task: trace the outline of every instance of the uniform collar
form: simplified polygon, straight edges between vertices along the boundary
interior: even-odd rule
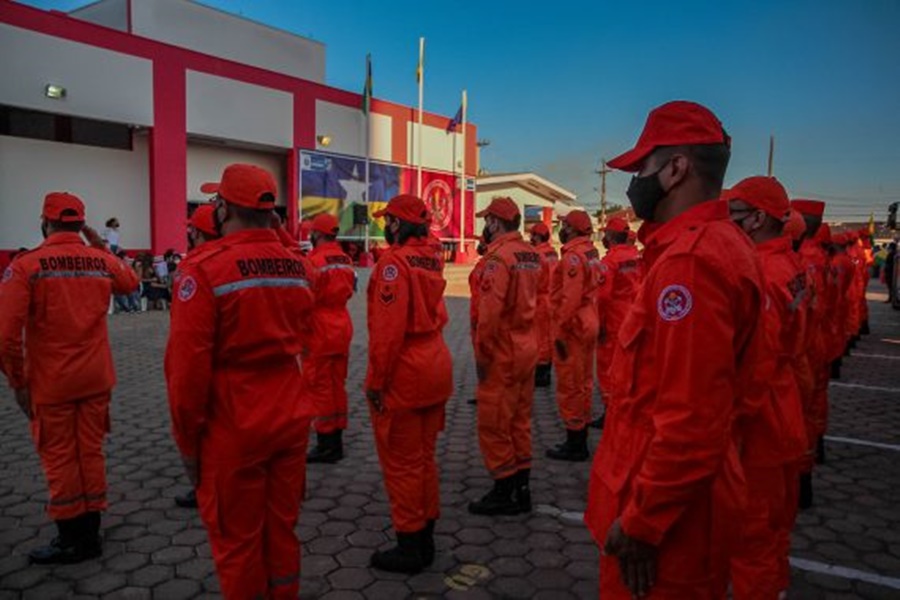
[[[710,200],[699,204],[689,209],[665,224],[645,223],[639,231],[639,238],[645,245],[645,256],[657,256],[670,245],[686,230],[691,230],[702,224],[730,219],[728,204],[722,201]]]
[[[499,236],[495,239],[489,244],[488,251],[494,251],[504,244],[510,241],[518,240],[522,239],[520,231],[511,231],[503,234]]]
[[[236,244],[280,241],[274,229],[265,229],[259,228],[257,229],[248,229],[235,232],[221,238],[227,244]]]
[[[336,249],[341,250],[340,244],[336,241],[327,241],[315,247],[309,254],[318,254],[323,253],[327,251],[332,251]]]
[[[42,246],[50,246],[66,244],[72,244],[85,245],[84,241],[79,233],[69,232],[56,232],[47,237],[42,244]]]
[[[564,250],[570,250],[575,247],[579,245],[586,244],[593,245],[593,244],[589,236],[580,236],[576,238],[565,243],[562,248]]]
[[[759,253],[786,253],[792,250],[792,240],[786,236],[780,236],[755,245]]]

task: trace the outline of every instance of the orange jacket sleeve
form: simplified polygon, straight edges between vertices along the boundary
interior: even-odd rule
[[[633,495],[622,513],[622,526],[627,534],[656,546],[698,494],[707,489],[723,462],[731,444],[733,407],[736,401],[736,358],[734,348],[735,329],[732,301],[720,277],[709,271],[694,256],[673,257],[654,281],[647,281],[648,301],[654,302],[652,317],[657,320],[654,337],[647,342],[652,344],[658,370],[647,375],[657,377],[658,394],[653,406],[652,419],[655,431],[635,479]],[[676,320],[665,312],[666,302],[674,299],[682,307]],[[745,298],[746,302],[759,302],[758,298]]]
[[[495,256],[488,259],[481,277],[478,307],[478,327],[476,335],[476,347],[477,353],[476,360],[480,362],[491,359],[492,348],[496,346],[495,340],[501,324],[502,315],[505,304],[510,278],[508,267],[500,258]]]
[[[556,268],[561,271],[562,283],[558,304],[554,307],[555,313],[554,322],[557,330],[555,334],[558,337],[562,331],[567,333],[573,328],[574,320],[581,305],[585,283],[585,271],[586,267],[583,263],[583,258],[571,251],[563,259]]]
[[[185,267],[175,286],[172,305],[170,330],[165,357],[165,370],[174,437],[181,454],[186,457],[195,457],[199,449],[199,441],[205,425],[207,410],[212,388],[213,357],[216,334],[216,306],[212,289],[202,272],[193,265]]]
[[[383,391],[389,384],[406,335],[410,299],[409,288],[411,281],[405,269],[392,257],[377,266],[370,282],[368,297],[369,358],[366,386],[368,390]]]
[[[6,376],[10,386],[14,389],[24,388],[27,384],[24,371],[23,331],[28,317],[31,300],[31,288],[28,278],[28,274],[20,263],[14,262],[5,270],[0,288],[0,369]]]

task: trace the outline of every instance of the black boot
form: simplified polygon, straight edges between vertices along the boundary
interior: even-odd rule
[[[84,553],[90,558],[102,555],[102,539],[100,535],[101,515],[100,511],[94,511],[86,513],[83,517],[80,540]]]
[[[800,510],[805,510],[811,508],[813,503],[812,473],[801,473],[799,480],[799,491],[798,506]]]
[[[513,498],[518,475],[513,475],[508,477],[495,480],[493,488],[483,497],[479,501],[471,502],[468,506],[469,512],[473,514],[490,516],[499,515],[514,515],[520,513],[518,504]]]
[[[868,319],[863,321],[860,331],[860,335],[869,335],[870,333],[870,328]]]
[[[825,456],[824,437],[820,436],[817,441],[816,450],[816,464],[825,464],[826,460]]]
[[[553,448],[546,451],[546,456],[552,459],[573,462],[583,462],[587,460],[589,456],[587,448],[587,428],[580,430],[567,430],[567,438],[565,442]]]
[[[552,363],[544,363],[542,364],[538,364],[535,371],[535,387],[542,388],[551,386],[551,379]]]
[[[603,429],[605,422],[605,413],[596,419],[590,422],[589,425],[590,427],[598,429]]]
[[[39,565],[60,564],[75,564],[99,556],[101,551],[98,535],[94,534],[95,539],[85,539],[90,537],[87,533],[92,527],[92,523],[87,522],[92,519],[86,513],[72,519],[65,519],[56,521],[59,535],[51,541],[48,546],[37,548],[29,552],[30,563]],[[95,513],[98,517],[96,521],[99,528],[99,513]]]
[[[195,490],[191,489],[190,491],[182,495],[177,496],[173,499],[177,507],[184,508],[192,508],[194,509],[198,507],[198,504]]]
[[[836,380],[840,379],[841,360],[840,358],[831,362],[830,369],[830,379]]]
[[[519,514],[532,512],[532,508],[530,488],[530,469],[523,469],[516,474],[515,486],[513,494],[513,499],[517,506]]]
[[[421,572],[425,566],[422,550],[422,538],[423,530],[411,533],[398,532],[396,534],[398,543],[394,548],[384,551],[376,551],[371,557],[370,564],[372,568],[390,572],[413,574]]]
[[[421,554],[424,566],[427,567],[433,565],[435,553],[434,530],[436,521],[432,519],[427,521],[426,527],[421,533]]]
[[[308,454],[307,461],[310,464],[320,463],[327,464],[333,464],[343,459],[342,430],[337,431],[325,434],[317,434],[317,446]]]

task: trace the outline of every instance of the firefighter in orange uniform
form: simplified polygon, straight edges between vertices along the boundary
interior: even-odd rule
[[[762,264],[767,298],[763,312],[764,348],[760,369],[765,377],[764,384],[754,389],[751,403],[757,412],[740,417],[737,430],[748,491],[747,511],[742,520],[743,531],[731,563],[732,592],[735,599],[775,599],[788,587],[789,567],[788,560],[789,538],[796,512],[796,490],[798,486],[799,464],[808,448],[800,389],[796,375],[803,356],[804,331],[807,306],[806,273],[783,230],[790,208],[788,196],[782,185],[772,177],[750,177],[723,193],[723,199],[729,203],[732,218],[754,242]],[[787,499],[789,491],[793,501],[790,510]]]
[[[511,515],[531,512],[530,480],[531,462],[531,419],[535,380],[534,373],[538,358],[538,333],[535,321],[539,282],[542,270],[541,258],[536,249],[524,241],[520,232],[521,214],[515,202],[507,197],[495,197],[487,208],[476,215],[485,219],[483,238],[488,244],[479,297],[479,322],[476,339],[476,362],[479,380],[477,394],[479,443],[486,466],[494,482],[493,488],[480,500],[469,504],[469,512],[482,515]]]
[[[375,218],[386,217],[385,236],[390,246],[379,258],[368,287],[369,362],[365,385],[378,453],[391,506],[391,517],[397,538],[397,546],[388,550],[375,552],[371,559],[371,567],[392,572],[416,573],[432,563],[434,556],[434,528],[440,512],[439,479],[435,455],[436,436],[444,427],[445,405],[453,390],[451,356],[441,334],[448,320],[443,295],[446,285],[442,270],[443,261],[428,239],[425,204],[416,196],[400,195],[392,199],[384,209],[375,213]]]
[[[184,263],[175,288],[165,366],[174,438],[197,491],[201,518],[206,526],[223,595],[227,598],[295,598],[299,588],[300,546],[295,529],[304,488],[309,427],[315,408],[304,391],[303,360],[313,302],[314,273],[308,261],[285,246],[271,226],[277,191],[275,181],[267,171],[254,165],[234,164],[226,168],[216,188],[215,220],[222,239],[204,244]]]
[[[610,370],[615,343],[621,325],[639,290],[642,277],[641,255],[637,248],[628,242],[629,227],[627,221],[621,218],[613,218],[607,223],[602,240],[607,252],[600,261],[598,279],[598,302],[599,330],[596,353],[597,377],[604,403],[608,402],[609,395],[612,385]],[[598,428],[603,428],[604,414],[590,424]]]
[[[485,264],[484,255],[487,250],[487,246],[482,239],[479,239],[476,248],[476,252],[479,258],[470,272],[468,278],[468,284],[470,292],[470,305],[469,309],[470,323],[470,337],[474,354],[476,351],[476,337],[478,322],[478,309],[481,281]],[[477,404],[477,398],[468,399],[468,404]]]
[[[49,487],[48,515],[55,521],[59,533],[49,546],[33,549],[28,555],[33,564],[75,563],[101,555],[100,514],[107,508],[105,462],[102,443],[109,430],[109,404],[115,376],[107,333],[107,315],[111,294],[131,294],[139,284],[133,269],[107,250],[102,238],[85,224],[85,209],[81,199],[67,192],[52,192],[44,198],[41,226],[45,241],[34,250],[21,252],[6,269],[0,281],[0,372],[4,373],[21,409],[29,419],[32,434]],[[89,242],[87,247],[80,234]]]
[[[199,206],[194,210],[188,223],[188,254],[179,266],[179,270],[176,274],[176,278],[180,276],[181,271],[186,263],[185,261],[190,260],[202,245],[219,238],[216,228],[214,216],[215,207],[213,203],[208,203]],[[193,487],[188,493],[174,497],[174,503],[181,508],[198,508],[196,491]]]
[[[825,206],[821,201],[798,199],[791,202],[792,208],[803,217],[805,228],[799,251],[800,260],[806,271],[810,300],[807,317],[806,354],[812,387],[800,386],[805,393],[803,405],[806,424],[808,447],[801,466],[798,506],[802,509],[811,507],[813,502],[812,474],[819,435],[823,429],[824,419],[827,413],[829,369],[827,323],[830,318],[826,280],[831,276],[827,253],[816,238],[824,227],[822,222]]]
[[[545,452],[549,459],[578,462],[589,459],[587,426],[590,421],[593,381],[594,354],[599,326],[596,306],[599,254],[591,239],[593,227],[589,217],[585,211],[571,211],[563,220],[559,235],[563,243],[561,260],[554,272],[551,288],[551,303],[553,310],[554,363],[557,375],[557,405],[566,430],[566,440]]]
[[[539,357],[535,375],[535,387],[549,387],[551,383],[552,359],[553,351],[552,328],[552,312],[550,302],[550,288],[553,277],[553,273],[559,261],[558,253],[550,241],[550,231],[546,224],[540,222],[533,225],[530,230],[530,241],[542,259],[542,266],[538,289],[536,324],[538,333]]]
[[[314,249],[307,255],[316,272],[315,305],[312,315],[312,329],[309,341],[309,358],[304,365],[311,396],[317,404],[317,417],[314,423],[318,443],[308,456],[308,463],[335,463],[343,458],[342,435],[347,426],[348,404],[346,389],[350,345],[353,334],[353,326],[347,305],[356,288],[356,276],[351,259],[341,248],[336,240],[339,229],[338,219],[329,214],[321,213],[311,221],[311,238]]]
[[[692,102],[674,101],[652,110],[635,148],[608,163],[611,167],[635,173],[626,192],[638,218],[647,222],[639,235],[644,244],[644,280],[638,297],[620,329],[612,370],[614,377],[604,432],[593,463],[585,521],[604,551],[600,561],[600,596],[606,600],[648,595],[659,599],[720,598],[726,594],[729,554],[740,531],[740,515],[746,491],[732,428],[733,419],[749,407],[744,394],[753,383],[762,332],[757,330],[763,299],[761,267],[750,240],[731,222],[727,204],[718,201],[730,153],[730,140],[719,121],[708,109]]]

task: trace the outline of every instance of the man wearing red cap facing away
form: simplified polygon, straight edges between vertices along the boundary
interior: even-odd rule
[[[299,586],[300,548],[295,529],[304,487],[308,430],[315,408],[305,392],[302,368],[303,343],[313,306],[314,275],[308,262],[284,246],[271,226],[277,190],[273,177],[264,168],[245,164],[232,164],[226,168],[216,188],[214,220],[222,238],[197,249],[183,265],[175,286],[165,367],[174,438],[197,491],[201,518],[205,524],[223,595],[227,598],[296,598]]]
[[[530,229],[530,241],[541,258],[542,269],[538,287],[536,322],[538,337],[539,356],[535,376],[535,387],[550,387],[551,377],[553,348],[552,331],[552,313],[550,301],[550,288],[554,271],[559,261],[558,253],[550,241],[550,231],[546,224],[540,222],[533,225]]]
[[[30,562],[38,564],[73,563],[101,555],[100,514],[107,506],[103,439],[109,431],[109,404],[115,376],[107,333],[107,312],[111,294],[131,294],[140,284],[132,268],[108,251],[100,235],[85,225],[85,206],[77,196],[66,192],[52,192],[45,197],[40,224],[45,240],[37,249],[20,252],[4,272],[0,284],[0,372],[4,373],[19,405],[27,417],[49,488],[48,516],[56,522],[58,533],[49,546],[30,551]],[[80,234],[89,242],[87,247]]]
[[[485,219],[483,238],[488,244],[479,295],[479,324],[476,337],[475,356],[478,375],[477,406],[479,443],[486,466],[494,482],[493,488],[480,500],[469,504],[469,513],[485,515],[513,515],[531,511],[530,482],[531,460],[531,419],[535,380],[534,373],[538,358],[538,341],[535,321],[539,280],[541,276],[541,257],[520,235],[521,215],[517,204],[509,197],[495,197],[487,208],[476,215]]]
[[[339,225],[337,218],[330,214],[322,213],[313,218],[311,228],[312,252],[307,256],[317,272],[315,292],[316,302],[312,317],[312,329],[309,341],[309,357],[304,366],[311,394],[318,406],[315,427],[318,445],[308,455],[308,463],[335,463],[343,458],[342,435],[347,426],[348,404],[346,388],[350,345],[353,333],[353,326],[347,305],[356,288],[356,274],[352,266],[352,261],[336,241]]]
[[[442,334],[448,320],[443,295],[446,284],[442,271],[443,261],[428,240],[426,205],[417,196],[401,195],[393,198],[384,209],[373,214],[376,218],[385,217],[385,237],[390,246],[379,259],[373,271],[367,294],[369,341],[368,371],[365,384],[377,449],[391,506],[391,517],[397,537],[397,547],[373,553],[370,566],[384,571],[415,573],[430,565],[434,558],[434,527],[440,512],[439,479],[435,456],[436,437],[444,426],[445,405],[452,392],[452,360]]]
[[[764,343],[759,375],[764,377],[763,384],[752,389],[749,402],[752,413],[740,415],[737,422],[737,435],[748,488],[747,511],[742,521],[743,531],[731,563],[732,592],[735,599],[774,599],[788,587],[790,571],[788,560],[791,530],[796,513],[796,494],[800,463],[807,448],[807,443],[801,395],[797,377],[803,355],[807,305],[806,273],[783,230],[790,208],[788,197],[782,185],[773,177],[749,177],[723,193],[722,199],[729,203],[732,218],[754,242],[762,264],[767,299],[763,312]]]
[[[639,235],[644,244],[645,277],[640,293],[620,328],[612,368],[614,376],[604,431],[592,468],[586,522],[603,551],[600,563],[600,593],[605,600],[650,594],[654,598],[719,598],[726,594],[729,546],[740,533],[740,511],[745,490],[731,423],[743,406],[742,394],[752,382],[760,340],[757,331],[763,296],[760,264],[750,241],[730,220],[727,204],[718,201],[730,154],[730,141],[719,120],[705,106],[678,100],[653,109],[635,148],[607,163],[614,168],[634,173],[627,194],[637,216],[647,222]]]
[[[550,459],[579,462],[587,460],[589,456],[587,441],[588,432],[586,428],[590,420],[593,385],[593,365],[597,333],[599,328],[596,303],[599,254],[591,240],[593,227],[587,212],[574,210],[564,217],[559,235],[563,243],[561,260],[554,273],[551,289],[551,304],[553,308],[553,331],[557,380],[557,402],[560,414],[566,429],[566,440],[545,452]]]
[[[614,349],[620,327],[639,290],[642,276],[641,254],[635,246],[628,243],[628,234],[630,230],[627,221],[621,218],[611,218],[604,231],[602,242],[607,251],[599,264],[598,285],[598,302],[599,328],[596,353],[597,377],[604,403],[608,403],[609,395],[612,385],[610,368]],[[604,422],[604,415],[590,424],[601,429]]]

